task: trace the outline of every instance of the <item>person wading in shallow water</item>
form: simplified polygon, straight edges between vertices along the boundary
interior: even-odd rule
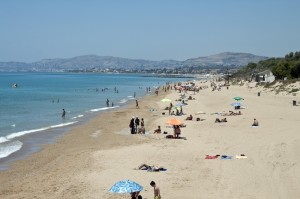
[[[62,109],[62,118],[65,119],[66,112],[65,109]]]

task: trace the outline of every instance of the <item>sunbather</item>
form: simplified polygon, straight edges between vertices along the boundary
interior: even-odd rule
[[[164,169],[166,168],[160,167],[153,165],[151,165],[143,164],[139,166],[138,169],[139,170],[143,170],[152,171],[156,172],[166,170]]]
[[[254,117],[254,120],[252,126],[259,126],[258,119],[257,121]]]
[[[225,118],[221,119],[221,122],[227,122],[227,120],[228,119]]]
[[[187,117],[186,120],[193,120],[193,116],[190,114],[191,115]]]
[[[215,123],[220,123],[227,122],[227,119],[225,118],[221,119],[221,120],[218,118],[216,118]]]
[[[161,127],[159,125],[158,127],[155,131],[154,129],[154,133],[161,133]]]
[[[136,133],[141,134],[145,134],[145,130],[144,126],[140,126],[142,127],[138,128],[138,132]]]

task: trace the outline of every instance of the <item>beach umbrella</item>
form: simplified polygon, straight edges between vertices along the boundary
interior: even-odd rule
[[[114,193],[128,193],[139,192],[143,190],[143,187],[137,183],[129,180],[123,180],[115,183],[109,190],[109,192]]]
[[[241,106],[241,103],[237,102],[233,102],[235,103],[230,104],[235,107],[240,106]]]
[[[180,110],[182,108],[178,106],[173,106],[172,109],[176,109],[175,110],[177,109]]]
[[[162,102],[171,102],[173,100],[165,98],[160,101]]]
[[[168,120],[167,121],[166,123],[170,125],[179,125],[183,124],[183,122],[177,119],[173,118]]]
[[[244,98],[240,97],[235,97],[232,99],[239,101],[240,100],[244,100]]]
[[[188,105],[181,102],[180,102],[175,105],[177,106],[183,106]]]

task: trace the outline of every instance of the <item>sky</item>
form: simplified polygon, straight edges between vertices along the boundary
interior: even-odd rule
[[[85,55],[113,56],[134,59],[161,60],[172,59],[181,61],[192,58],[211,55],[223,52],[240,52],[272,57],[282,57],[290,51],[300,51],[300,27],[299,23],[300,15],[300,0],[294,0],[25,0],[0,0],[0,62],[14,61],[33,62],[48,58],[68,58]]]

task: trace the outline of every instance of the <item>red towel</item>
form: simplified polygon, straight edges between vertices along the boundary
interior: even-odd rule
[[[205,159],[216,159],[220,156],[218,155],[212,156],[208,155],[206,155]]]

